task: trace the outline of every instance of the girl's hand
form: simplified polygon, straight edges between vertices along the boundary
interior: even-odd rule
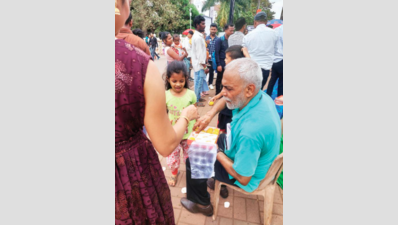
[[[190,121],[195,120],[198,118],[199,118],[199,114],[196,106],[192,105],[189,106],[182,111],[181,116],[183,116],[187,117]]]

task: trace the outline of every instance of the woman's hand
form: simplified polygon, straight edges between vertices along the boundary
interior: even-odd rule
[[[182,111],[181,116],[185,116],[186,117],[191,121],[196,119],[199,118],[199,114],[196,106],[192,105],[189,106]]]

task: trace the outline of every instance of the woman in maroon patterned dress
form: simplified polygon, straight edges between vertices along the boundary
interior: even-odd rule
[[[115,46],[115,225],[151,224],[174,225],[175,223],[170,191],[155,149],[163,156],[169,156],[181,140],[189,121],[198,118],[197,107],[191,106],[183,110],[180,120],[172,127],[167,116],[164,83],[156,66],[144,52],[124,41],[115,39]],[[129,15],[129,0],[115,0],[115,37]],[[143,125],[145,125],[151,141],[143,134]]]

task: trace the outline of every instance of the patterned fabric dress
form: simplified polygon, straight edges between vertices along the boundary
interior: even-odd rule
[[[115,40],[115,163],[115,225],[122,225],[159,224],[166,225],[175,224],[170,192],[169,188],[156,152],[151,142],[147,139],[142,130],[145,110],[145,102],[143,90],[147,66],[150,59],[148,55],[123,40]]]

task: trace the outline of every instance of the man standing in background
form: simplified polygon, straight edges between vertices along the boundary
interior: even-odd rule
[[[157,38],[156,38],[155,34],[151,33],[150,45],[150,49],[151,55],[153,60],[155,60],[154,56],[156,55],[158,58],[159,59],[160,59],[159,55],[156,54],[156,49],[158,46]]]
[[[242,46],[247,48],[250,56],[254,61],[258,63],[261,68],[263,76],[262,85],[261,89],[263,89],[268,79],[271,67],[272,67],[274,55],[274,50],[277,39],[276,32],[272,29],[266,27],[267,20],[267,16],[265,12],[260,12],[254,16],[254,25],[255,29],[245,36],[244,35]]]
[[[210,66],[209,69],[209,81],[208,79],[209,88],[213,90],[214,88],[212,84],[214,79],[214,70],[217,68],[213,68],[213,63],[215,59],[215,55],[214,57],[213,55],[215,51],[215,42],[217,38],[218,38],[216,34],[218,29],[217,24],[213,23],[210,26],[210,35],[206,37],[207,47],[207,48],[209,52],[209,57],[208,62]]]
[[[277,37],[277,41],[275,47],[274,59],[272,67],[271,77],[267,88],[267,93],[270,97],[272,94],[273,88],[276,82],[277,79],[278,81],[278,92],[277,97],[274,101],[278,104],[283,104],[283,25],[282,25],[275,29],[275,30]]]
[[[225,67],[225,59],[226,57],[225,52],[228,48],[229,47],[228,43],[228,39],[234,32],[234,25],[230,24],[225,24],[224,29],[225,35],[221,37],[216,39],[215,44],[215,55],[217,67],[216,91],[216,95],[217,95],[221,92],[222,88],[222,84],[221,84]]]
[[[194,88],[198,103],[197,107],[204,107],[203,102],[207,100],[201,99],[202,86],[206,81],[206,77],[205,70],[207,70],[206,61],[206,50],[204,37],[202,33],[205,29],[205,17],[199,15],[194,18],[193,24],[196,29],[192,38],[192,48],[191,52],[192,66],[195,72],[194,83]]]
[[[242,45],[243,39],[245,35],[244,34],[245,29],[246,31],[246,26],[247,26],[245,18],[239,18],[235,24],[235,28],[236,30],[234,34],[233,34],[228,38],[228,42],[229,46],[230,47],[234,45]]]

